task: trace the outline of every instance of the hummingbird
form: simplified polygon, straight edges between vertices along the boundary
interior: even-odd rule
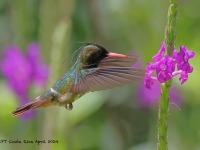
[[[110,52],[103,47],[97,44],[93,43],[86,43],[80,47],[80,53],[79,53],[76,61],[72,67],[50,88],[45,92],[28,103],[18,108],[12,112],[13,116],[18,116],[22,114],[31,109],[46,107],[54,105],[64,106],[66,109],[71,110],[73,107],[73,102],[88,92],[92,92],[97,91],[111,89],[115,87],[119,87],[141,79],[143,79],[145,71],[139,68],[134,68],[133,65],[137,60],[137,56],[133,56]]]

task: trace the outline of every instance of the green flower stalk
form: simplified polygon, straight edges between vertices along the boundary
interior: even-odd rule
[[[178,7],[177,0],[170,0],[170,5],[168,11],[168,20],[167,25],[165,31],[165,38],[166,50],[166,54],[168,54],[169,56],[173,56],[172,55],[174,48],[176,36],[175,28],[176,24],[178,9]]]
[[[159,109],[158,116],[158,141],[157,150],[167,150],[168,148],[167,133],[168,127],[167,123],[168,119],[168,115],[169,99],[169,94],[172,81],[172,79],[171,79],[161,84],[161,93]],[[168,20],[167,25],[165,31],[165,43],[166,51],[165,51],[167,55],[172,56],[174,49],[175,42],[176,36],[175,29],[177,17],[178,9],[178,5],[176,0],[170,0],[170,5],[168,11]]]
[[[164,82],[166,83],[161,84],[161,93],[159,109],[158,116],[158,141],[157,150],[167,150],[168,148],[167,143],[168,145],[167,138],[167,133],[168,125],[167,127],[168,115],[169,99],[169,94],[172,81],[172,79],[169,79],[171,80]]]

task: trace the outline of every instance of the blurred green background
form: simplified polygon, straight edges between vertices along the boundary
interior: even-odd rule
[[[37,88],[31,87],[29,93],[30,98],[36,97],[47,89],[72,65],[71,58],[75,51],[81,46],[81,42],[94,42],[106,47],[109,51],[127,54],[132,53],[141,56],[141,65],[144,69],[146,63],[150,61],[152,56],[157,52],[164,37],[164,33],[167,17],[168,1],[154,0],[102,0],[100,1],[94,0],[0,0],[0,49],[2,53],[4,47],[9,44],[14,44],[26,51],[26,46],[32,42],[38,42],[41,48],[42,58],[50,67],[51,72],[48,85],[44,88]],[[84,96],[74,103],[74,110],[68,111],[63,107],[51,107],[37,110],[37,114],[30,119],[24,120],[18,117],[12,117],[11,113],[19,104],[19,100],[10,89],[4,77],[1,74],[0,79],[0,149],[9,150],[15,149],[44,150],[55,149],[76,150],[151,150],[156,149],[157,137],[157,118],[158,106],[155,105],[143,108],[139,106],[140,100],[136,98],[138,83],[119,88],[105,91],[89,93]],[[169,130],[168,141],[170,150],[200,150],[200,120],[199,77],[200,71],[199,67],[200,27],[200,13],[199,8],[200,4],[200,0],[179,0],[179,12],[177,24],[177,35],[176,46],[179,47],[182,43],[190,49],[195,51],[196,57],[190,62],[194,67],[194,72],[190,74],[187,82],[181,86],[177,77],[174,83],[178,85],[181,97],[181,104],[170,104],[169,117]],[[37,144],[33,143],[25,144],[3,143],[1,140],[27,140],[31,141],[40,140],[55,140],[55,143]]]

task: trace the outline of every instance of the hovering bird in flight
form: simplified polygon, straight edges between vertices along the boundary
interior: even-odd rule
[[[12,112],[13,116],[18,116],[31,109],[33,109],[55,105],[64,106],[70,111],[73,107],[72,103],[77,99],[84,95],[86,93],[90,91],[97,91],[109,89],[131,83],[131,82],[142,79],[145,71],[142,69],[132,67],[137,60],[137,56],[130,56],[122,54],[108,52],[106,49],[99,45],[92,43],[86,43],[80,48],[80,52],[74,65],[53,85],[50,89],[34,99],[28,103],[18,108]]]

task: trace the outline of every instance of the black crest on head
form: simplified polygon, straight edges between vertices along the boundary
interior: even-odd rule
[[[87,43],[83,46],[94,46],[92,51],[88,57],[86,61],[86,65],[87,67],[85,68],[97,68],[99,63],[100,63],[100,61],[104,59],[104,58],[108,56],[107,55],[109,52],[103,47],[97,44],[91,43]]]

